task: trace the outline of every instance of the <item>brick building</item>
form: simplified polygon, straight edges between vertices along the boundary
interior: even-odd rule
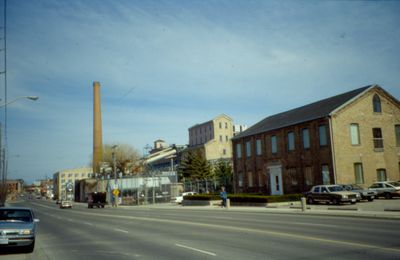
[[[282,194],[303,192],[318,184],[355,183],[368,187],[372,182],[382,180],[400,180],[400,102],[376,84],[348,92],[291,110],[268,117],[257,123],[232,139],[233,145],[234,179],[236,192],[261,192],[267,194]]]

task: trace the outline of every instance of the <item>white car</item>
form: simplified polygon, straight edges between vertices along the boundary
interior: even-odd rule
[[[175,198],[175,202],[179,204],[181,204],[184,198],[184,196],[194,195],[198,193],[195,192],[185,192],[180,195],[176,197]]]

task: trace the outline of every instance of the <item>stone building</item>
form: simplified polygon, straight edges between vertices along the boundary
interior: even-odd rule
[[[200,151],[205,157],[209,161],[215,161],[219,159],[232,159],[232,146],[231,139],[233,136],[233,120],[229,116],[222,114],[209,121],[199,124],[197,124],[189,128],[189,146],[187,151]]]
[[[233,147],[234,179],[236,192],[262,192],[266,194],[273,194],[300,193],[308,190],[316,184],[355,183],[367,187],[375,181],[400,179],[400,102],[378,85],[371,85],[348,92],[291,110],[268,117],[257,123],[232,139]]]
[[[75,187],[75,181],[90,178],[93,176],[93,172],[92,168],[88,167],[80,167],[82,168],[77,168],[64,170],[54,173],[53,178],[53,193],[56,198],[61,199],[66,199],[68,194],[67,190],[68,186]],[[71,191],[72,195],[73,191]]]

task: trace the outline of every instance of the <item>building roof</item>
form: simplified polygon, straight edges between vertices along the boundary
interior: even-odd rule
[[[370,85],[357,89],[322,100],[300,107],[284,112],[267,117],[236,136],[232,139],[238,139],[249,136],[274,130],[289,126],[298,124],[329,116],[331,112],[353,99],[368,89],[377,85]]]
[[[225,114],[221,114],[217,116],[212,119],[205,122],[201,123],[191,126],[188,130],[210,123],[219,118],[224,117],[232,121],[233,121],[231,117],[230,117]]]

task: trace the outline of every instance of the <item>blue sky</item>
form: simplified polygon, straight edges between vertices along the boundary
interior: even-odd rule
[[[99,81],[102,86],[103,143],[128,143],[142,153],[144,146],[160,138],[169,143],[188,144],[188,128],[223,113],[232,117],[237,124],[252,125],[267,116],[367,85],[377,83],[400,100],[400,1],[219,1],[215,0],[195,1],[144,1],[12,0],[7,4],[7,56],[8,98],[35,94],[41,98],[37,101],[21,100],[8,107],[9,178],[23,178],[29,182],[49,176],[59,170],[89,165],[92,152],[92,82]],[[4,96],[4,82],[2,76],[0,94]]]

